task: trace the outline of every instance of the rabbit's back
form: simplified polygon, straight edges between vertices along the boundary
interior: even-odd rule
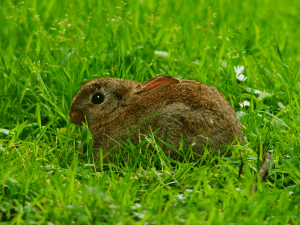
[[[163,84],[151,89],[145,88],[137,93],[135,97],[135,101],[128,105],[121,115],[109,124],[107,124],[95,130],[94,146],[106,149],[112,149],[115,143],[110,139],[103,135],[104,133],[114,139],[123,139],[133,127],[137,125],[144,129],[139,129],[142,136],[140,136],[137,129],[134,129],[130,136],[133,143],[137,144],[143,136],[155,131],[158,139],[163,140],[172,145],[178,149],[181,138],[183,138],[185,142],[184,148],[187,148],[186,142],[193,145],[193,151],[199,155],[203,155],[205,150],[204,146],[210,147],[216,152],[224,149],[224,145],[229,144],[235,140],[238,135],[238,140],[242,140],[241,125],[235,113],[232,108],[222,95],[215,88],[195,81],[185,80],[181,80],[180,82]],[[170,148],[165,146],[164,151],[173,158],[177,157],[177,153]],[[148,117],[152,117],[145,120],[143,120]]]

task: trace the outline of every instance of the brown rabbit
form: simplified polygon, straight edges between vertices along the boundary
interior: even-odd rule
[[[155,136],[159,140],[164,140],[178,149],[181,138],[188,139],[187,144],[193,144],[193,150],[195,159],[199,159],[204,153],[205,147],[211,147],[216,154],[219,150],[224,153],[225,145],[229,144],[236,140],[242,141],[241,125],[234,111],[230,105],[220,93],[213,87],[191,80],[182,80],[168,76],[159,76],[142,83],[122,79],[104,78],[98,78],[87,83],[82,87],[73,100],[71,107],[70,114],[71,121],[75,124],[81,126],[83,122],[86,122],[93,136],[93,145],[94,149],[102,147],[105,151],[103,154],[105,163],[109,158],[109,151],[113,150],[115,143],[108,136],[115,140],[124,139],[128,133],[133,128],[130,136],[132,143],[136,145],[143,136],[138,133],[147,134],[147,131],[154,131],[158,130]],[[174,159],[178,159],[178,153],[169,147],[164,146],[164,152]],[[98,157],[98,150],[94,150],[94,156]],[[145,129],[133,129],[137,125]],[[143,119],[155,114],[156,115],[146,120]]]

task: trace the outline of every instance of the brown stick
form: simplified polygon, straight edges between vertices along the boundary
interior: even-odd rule
[[[269,171],[270,167],[270,163],[272,158],[270,153],[269,152],[265,152],[265,158],[264,156],[265,161],[264,162],[260,168],[258,172],[258,173],[260,180],[261,181],[262,181],[266,173]],[[250,195],[252,196],[253,194],[256,190],[256,185],[255,187],[256,179],[255,177],[251,190],[250,188]]]
[[[259,170],[259,175],[260,181],[262,181],[265,175],[268,171],[270,168],[270,163],[272,158],[269,152],[266,152],[265,155],[265,160],[260,169]]]

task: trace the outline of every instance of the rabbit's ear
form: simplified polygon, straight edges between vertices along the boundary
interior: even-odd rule
[[[173,84],[180,83],[180,80],[170,76],[158,76],[156,77],[151,79],[141,84],[141,86],[138,86],[137,89],[138,89],[136,93],[137,94],[143,93],[147,91],[159,88],[165,85],[166,84]]]

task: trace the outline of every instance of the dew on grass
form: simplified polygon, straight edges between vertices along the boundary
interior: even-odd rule
[[[5,152],[5,150],[2,146],[1,144],[0,146],[0,152]]]
[[[119,209],[121,207],[113,204],[111,204],[110,203],[109,208],[114,209]]]
[[[135,212],[132,213],[140,219],[143,219],[146,215],[146,211],[143,211],[143,213],[133,211]]]
[[[141,208],[141,205],[139,203],[135,203],[135,205],[131,206],[131,209],[136,209]]]
[[[237,187],[236,190],[238,192],[241,194],[243,193],[243,190]]]
[[[162,74],[166,74],[166,72],[164,70],[160,69],[159,70]]]
[[[193,190],[191,189],[186,189],[185,192],[187,192],[189,194],[193,192]]]
[[[193,63],[199,66],[200,64],[199,60],[198,59],[193,62]]]
[[[168,57],[169,56],[168,52],[162,51],[154,51],[154,54],[158,56],[164,57]]]
[[[10,131],[6,129],[0,129],[0,133],[2,133],[6,135],[9,135]]]
[[[222,66],[226,68],[228,66],[227,61],[223,60],[222,59],[221,64]]]
[[[94,167],[96,165],[94,164],[84,164],[83,168],[84,166],[84,168],[89,167]]]
[[[180,218],[177,216],[174,217],[178,220],[178,221],[182,223],[186,223],[187,221],[187,219],[181,218]]]
[[[286,107],[280,102],[278,102],[278,106],[282,109]]]
[[[240,111],[236,112],[236,113],[239,119],[240,120],[245,117],[246,117],[247,114],[243,111]]]

